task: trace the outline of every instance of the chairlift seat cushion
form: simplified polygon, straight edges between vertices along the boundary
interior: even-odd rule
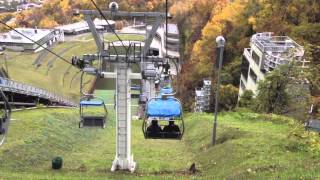
[[[102,101],[81,101],[80,104],[80,106],[101,106],[105,103]]]
[[[167,117],[180,117],[182,114],[181,110],[181,106],[180,102],[175,99],[170,98],[168,99],[154,99],[148,102],[147,105],[147,116],[152,117],[159,117],[163,118]],[[170,120],[169,118],[167,119]]]
[[[105,118],[107,117],[103,116],[85,116],[83,117],[82,118],[83,126],[86,127],[103,127],[105,123]]]
[[[148,139],[176,139],[178,140],[182,138],[182,133],[180,132],[159,132],[159,133],[154,135],[150,132],[147,131],[145,134],[145,138]]]

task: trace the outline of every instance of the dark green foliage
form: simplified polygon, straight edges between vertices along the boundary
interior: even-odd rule
[[[241,71],[240,73],[241,60],[241,56],[239,57],[237,57],[231,62],[226,66],[223,69],[221,74],[221,78],[222,84],[231,84],[235,86],[238,86],[240,81],[240,77]]]
[[[258,90],[258,94],[256,98],[256,110],[260,112],[273,113],[280,114],[284,112],[287,108],[289,101],[289,96],[286,90],[287,86],[290,82],[291,73],[292,69],[292,65],[283,65],[276,69],[265,77],[265,80],[259,82]]]
[[[219,103],[221,108],[225,110],[231,110],[235,108],[237,103],[238,97],[238,93],[239,89],[236,87],[230,84],[226,85],[221,85],[220,90],[220,98]]]
[[[244,92],[240,98],[239,103],[238,101],[238,106],[241,107],[245,107],[249,108],[252,107],[253,103],[253,97],[254,95],[252,91],[251,90],[248,90],[244,91]]]
[[[305,57],[310,61],[309,70],[307,74],[307,77],[310,83],[310,88],[312,96],[319,96],[320,94],[320,76],[319,78],[320,70],[320,45],[318,45],[306,44],[305,49],[306,49],[306,53]]]
[[[301,39],[304,41],[306,41],[312,44],[316,44],[320,45],[320,23],[314,23],[316,24],[308,23],[307,24],[303,24],[299,26],[293,27],[291,35],[298,38],[296,39]]]

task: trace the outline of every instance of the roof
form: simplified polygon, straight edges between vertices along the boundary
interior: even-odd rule
[[[24,4],[21,4],[17,6],[17,9],[24,9],[36,7],[41,7],[43,6],[38,4],[32,3],[28,3]]]
[[[55,30],[47,29],[42,29],[24,28],[17,28],[14,30],[16,30],[36,42],[47,36]],[[12,30],[13,31],[0,35],[0,42],[4,43],[8,42],[13,43],[34,43],[16,32]]]
[[[86,21],[79,21],[81,22],[71,23],[73,24],[68,24],[60,26],[58,26],[54,29],[61,29],[65,31],[76,31],[89,29],[89,27]],[[109,19],[107,24],[107,21],[96,18],[94,21],[95,26],[98,28],[103,28],[103,26],[107,26],[109,22],[110,26],[111,25],[115,24],[115,21],[110,20]]]
[[[94,20],[94,24],[97,26],[98,25],[105,26],[110,24],[111,25],[115,24],[115,21],[111,20],[108,20],[108,23],[106,20],[102,20],[102,19],[97,18]]]

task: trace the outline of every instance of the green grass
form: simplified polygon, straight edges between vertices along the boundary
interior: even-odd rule
[[[122,40],[133,41],[144,41],[145,37],[144,35],[134,34],[118,34],[118,35]],[[105,41],[112,42],[117,41],[119,40],[116,35],[108,33],[106,34],[104,34]],[[77,39],[80,40],[93,40],[93,38],[91,34],[86,34],[81,36]]]
[[[132,41],[143,41],[145,40],[145,36],[144,35],[134,34],[120,34],[117,36],[119,36],[121,40]],[[117,35],[111,34],[106,34],[104,37],[106,41],[112,42],[120,40],[115,36]]]
[[[62,61],[61,59],[57,59],[53,64],[52,68],[49,68],[47,65],[54,55],[50,54],[47,55],[39,68],[36,68],[33,63],[40,53],[28,53],[6,52],[10,58],[8,60],[8,65],[9,77],[14,80],[25,83],[30,84],[39,88],[42,88],[61,95],[67,96],[74,99],[77,99],[79,95],[79,91],[80,75],[79,70]],[[71,57],[74,55],[82,56],[83,53],[95,53],[95,47],[93,42],[86,43],[70,42],[65,43],[57,45],[51,50],[55,52],[60,52],[64,49],[73,46],[75,47],[61,55],[63,57],[71,62]],[[85,82],[93,78],[91,76],[85,76]]]
[[[126,179],[136,179],[142,177],[146,179],[187,179],[192,178],[213,179],[308,179],[320,177],[320,171],[319,156],[311,152],[303,139],[292,135],[293,121],[285,117],[266,115],[260,115],[245,111],[222,113],[219,117],[217,146],[210,146],[213,114],[186,114],[186,133],[182,141],[144,140],[141,130],[141,121],[132,121],[132,139],[134,159],[138,164],[138,170],[134,173],[121,172],[111,173],[109,170],[115,154],[115,115],[113,109],[109,108],[110,120],[106,129],[79,129],[77,110],[57,109],[49,109],[15,112],[11,123],[8,141],[0,150],[0,178],[7,179]],[[50,169],[51,159],[58,155],[63,157],[64,165],[62,171],[54,171]],[[190,175],[187,170],[194,161],[200,171],[195,175]],[[110,93],[104,96],[111,96]]]
[[[221,113],[219,117],[218,126],[217,143],[214,147],[210,145],[213,118],[212,114],[185,114],[186,132],[182,141],[144,140],[141,130],[141,121],[132,121],[132,140],[134,159],[138,164],[137,171],[133,174],[125,172],[111,173],[109,170],[115,155],[115,113],[113,109],[113,102],[114,91],[102,91],[96,90],[95,94],[103,98],[108,105],[109,121],[106,129],[78,129],[78,123],[79,117],[77,109],[49,109],[27,110],[13,113],[13,120],[10,125],[8,141],[4,146],[0,147],[0,179],[139,179],[187,179],[192,178],[213,179],[312,179],[320,177],[319,151],[311,151],[306,139],[293,133],[293,129],[302,132],[303,128],[294,124],[293,120],[279,116],[267,115],[261,115],[245,111]],[[68,68],[67,64],[59,60],[54,61],[52,68],[48,69],[47,64],[54,56],[48,54],[41,67],[36,69],[32,64],[39,54],[8,52],[10,59],[8,60],[9,74],[13,79],[47,89],[76,99],[79,95],[79,81],[80,75],[76,76],[70,88],[70,83],[77,70],[73,68]],[[65,48],[74,47],[62,55],[69,60],[73,54],[95,53],[96,49],[93,40],[85,43],[73,42],[68,42],[55,46],[53,51],[60,52]],[[51,170],[51,159],[56,156],[62,156],[64,160],[63,170],[57,171]],[[194,175],[189,174],[187,170],[194,161],[200,171]],[[69,72],[62,82],[65,72],[69,69]],[[132,107],[133,116],[136,112],[136,107]],[[131,104],[137,105],[136,98]],[[87,76],[85,81],[89,81],[91,77]]]
[[[79,70],[62,61],[61,59],[56,59],[54,55],[50,54],[50,53],[45,56],[40,67],[36,68],[33,64],[41,52],[37,53],[27,53],[13,52],[7,51],[8,58],[7,60],[9,75],[11,79],[33,85],[34,86],[48,90],[55,93],[69,97],[75,100],[79,98],[79,91],[80,75]],[[91,37],[92,40],[90,40],[87,42],[66,42],[59,44],[55,45],[52,50],[57,53],[62,52],[61,56],[71,62],[71,57],[75,55],[81,58],[83,54],[95,54],[97,50],[96,46],[93,40],[91,35],[85,35],[80,37],[81,38]],[[138,35],[134,35],[124,34],[119,36],[124,40],[143,40],[145,36]],[[116,39],[115,35],[107,34],[105,39],[109,41],[115,41]],[[85,75],[85,79],[84,82],[87,82],[91,80],[92,76]],[[86,88],[89,88],[90,83],[88,83]],[[3,61],[0,64],[5,67]],[[65,52],[63,51],[66,49],[70,49]],[[2,61],[4,56],[1,57]],[[52,59],[55,59],[53,62]],[[52,64],[52,67],[49,66]]]

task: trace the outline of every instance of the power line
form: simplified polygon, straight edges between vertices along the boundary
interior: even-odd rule
[[[10,26],[4,22],[2,21],[0,21],[0,23],[4,25],[10,29],[14,31],[20,35],[26,38],[32,42],[36,44],[40,47],[41,47],[47,51],[54,55],[65,62],[72,65],[72,63],[71,63],[66,59],[54,52],[47,48],[41,44],[33,40],[27,36],[22,33],[18,31],[14,28]]]
[[[92,3],[98,11],[99,13],[107,23],[112,31],[116,36],[121,43],[122,45],[125,49],[127,52],[127,49],[122,40],[116,32],[115,29],[112,28],[112,27],[103,13],[96,3],[95,4],[94,0],[91,0]]]

